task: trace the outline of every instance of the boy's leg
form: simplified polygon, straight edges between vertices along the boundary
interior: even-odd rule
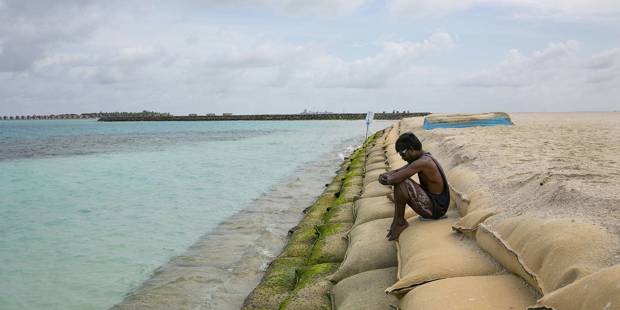
[[[404,216],[406,204],[409,204],[416,213],[425,218],[432,218],[432,203],[426,194],[417,183],[407,178],[406,180],[394,186],[394,196],[395,208],[394,217],[389,231],[387,236],[388,240],[393,240],[397,239],[401,232],[409,226]]]

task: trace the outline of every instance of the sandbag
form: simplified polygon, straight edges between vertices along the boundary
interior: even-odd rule
[[[305,258],[294,258],[279,258],[271,262],[261,282],[248,296],[245,300],[241,310],[260,309],[277,309],[283,300],[287,297],[289,292],[293,289],[296,283],[296,272],[297,267],[302,265]]]
[[[398,169],[407,165],[408,163],[400,157],[400,155],[397,156],[399,157],[394,157],[388,158],[389,170],[394,170]]]
[[[374,182],[378,181],[379,176],[387,171],[383,170],[372,170],[374,171],[369,171],[364,175],[363,186],[366,186],[371,183]]]
[[[384,289],[396,280],[396,267],[392,267],[382,269],[372,270],[360,273],[347,278],[334,285],[331,291],[332,310],[357,310],[361,309],[378,310],[384,309],[389,310],[392,308],[389,306],[398,302],[396,296],[384,294]]]
[[[617,248],[615,237],[602,228],[589,224],[576,222],[568,219],[548,220],[525,216],[506,219],[494,225],[492,229],[481,223],[476,233],[476,240],[481,247],[495,258],[508,269],[525,279],[542,293],[546,294],[569,284],[595,271],[605,267],[613,255],[612,249]]]
[[[464,194],[456,191],[451,188],[451,201],[453,197],[454,199],[455,205],[462,217],[470,213],[477,210],[484,209],[493,208],[495,205],[487,187],[483,187],[473,191],[469,194]]]
[[[399,281],[394,284],[385,291],[389,293],[401,294],[410,290],[416,286],[431,281],[447,278],[467,276],[488,275],[500,272],[501,268],[487,255],[477,247],[473,241],[453,232],[450,226],[455,222],[456,212],[450,211],[447,217],[437,220],[429,220],[418,217],[412,218],[408,221],[410,226],[402,232],[397,242],[398,272]]]
[[[314,226],[304,225],[306,226],[298,226],[293,229],[292,228],[293,232],[286,246],[280,256],[285,257],[307,257],[310,253],[312,249],[318,234]]]
[[[365,186],[364,187],[361,196],[361,198],[375,197],[381,196],[385,196],[393,192],[392,186],[388,185],[383,185],[381,184],[377,181],[369,183]]]
[[[452,226],[453,230],[457,231],[471,238],[475,238],[475,233],[478,228],[479,224],[483,222],[488,218],[496,214],[496,210],[491,208],[482,209],[471,212],[465,216],[461,218],[455,223]]]
[[[376,163],[370,164],[365,167],[365,173],[367,174],[375,170],[378,170],[387,171],[388,166],[386,163],[382,162],[380,162]]]
[[[355,175],[348,177],[344,180],[343,181],[343,186],[351,186],[349,185],[357,186],[361,186],[363,183],[363,178],[361,175],[362,171],[360,171],[360,175],[358,176]]]
[[[361,198],[354,203],[354,218],[355,216],[354,226],[358,226],[358,225],[378,219],[387,218],[393,218],[395,209],[394,203],[385,196],[379,196],[377,197]],[[415,216],[415,214],[410,207],[405,207],[405,218],[409,218]]]
[[[356,198],[360,196],[362,188],[362,186],[358,185],[350,185],[348,186],[344,186],[340,194],[342,198],[342,201],[347,202],[351,202],[355,200]]]
[[[439,309],[462,310],[495,310],[512,309],[517,310],[524,309],[535,302],[535,298],[522,279],[510,274],[505,275],[475,276],[449,278],[428,283],[417,287],[405,295],[400,303],[399,309],[406,310],[424,310]]]
[[[379,163],[383,163],[385,164],[387,160],[387,157],[384,155],[375,155],[371,157],[368,157],[366,161],[366,165],[376,164]]]
[[[343,261],[336,273],[329,278],[333,282],[337,282],[345,278],[364,271],[393,267],[397,266],[395,243],[388,241],[385,237],[393,219],[380,219],[374,221],[362,224],[352,229],[348,236],[348,248]]]
[[[353,203],[345,203],[328,208],[325,220],[326,223],[353,223],[354,219],[353,212]]]
[[[278,309],[283,310],[288,309],[293,310],[331,310],[331,302],[329,296],[329,292],[333,285],[326,277],[336,269],[337,264],[329,263],[302,267],[298,268],[296,273],[297,277],[297,282],[294,289],[282,303]]]
[[[450,185],[456,191],[462,194],[467,195],[480,188],[479,183],[479,178],[477,174],[472,170],[464,165],[459,165],[455,167],[446,171],[446,176]]]
[[[338,263],[342,261],[346,252],[348,244],[346,237],[352,226],[350,223],[335,223],[331,224],[326,224],[315,227],[318,235],[318,236],[313,246],[310,254],[308,258],[308,264],[333,263]]]
[[[565,310],[616,309],[620,309],[620,264],[615,266],[603,269],[593,274],[589,275],[562,288],[547,294],[538,301],[535,306],[529,307],[528,310]]]

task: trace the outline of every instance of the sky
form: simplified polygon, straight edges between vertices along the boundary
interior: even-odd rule
[[[534,111],[620,111],[620,0],[205,0],[152,1],[118,0],[101,1],[81,0],[0,0],[0,115],[52,114],[151,110],[179,115],[229,112],[239,114],[296,113],[303,111],[357,112],[402,110],[435,112]]]

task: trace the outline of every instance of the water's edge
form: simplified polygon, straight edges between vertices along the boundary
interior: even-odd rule
[[[286,243],[288,230],[297,224],[302,217],[302,211],[322,193],[325,185],[333,178],[344,157],[354,150],[359,142],[351,139],[343,142],[319,161],[307,163],[297,168],[294,173],[272,187],[269,192],[254,200],[251,205],[220,223],[214,230],[204,235],[182,255],[173,258],[166,264],[160,267],[139,287],[126,295],[123,301],[111,309],[133,309],[137,307],[146,307],[153,309],[183,308],[188,309],[239,309],[245,298],[259,282],[268,263],[279,254]]]

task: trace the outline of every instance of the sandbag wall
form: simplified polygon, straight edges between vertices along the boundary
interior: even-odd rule
[[[330,290],[333,285],[328,278],[338,267],[344,258],[347,247],[346,235],[353,225],[353,200],[360,195],[363,184],[364,168],[366,164],[366,149],[373,147],[384,133],[379,131],[367,139],[363,145],[355,151],[345,160],[337,174],[319,198],[310,206],[304,210],[305,215],[297,226],[289,231],[289,242],[278,257],[270,263],[261,282],[249,295],[244,302],[242,309],[331,309]]]
[[[490,225],[486,222],[502,211],[489,196],[489,188],[483,186],[474,172],[465,164],[448,160],[450,153],[441,151],[452,148],[435,148],[432,143],[425,144],[425,148],[443,157],[450,187],[452,202],[447,216],[437,221],[420,219],[408,209],[406,215],[409,225],[397,242],[388,242],[385,238],[394,210],[390,188],[377,183],[378,175],[388,170],[398,168],[406,164],[395,151],[394,143],[400,133],[419,130],[402,120],[387,132],[375,145],[367,150],[366,169],[361,197],[354,202],[354,225],[348,236],[349,244],[344,261],[330,278],[335,284],[331,295],[334,309],[470,309],[620,309],[620,266],[604,268],[609,256],[608,248],[613,238],[600,228],[570,220],[547,220],[522,217],[503,219],[496,225]]]

